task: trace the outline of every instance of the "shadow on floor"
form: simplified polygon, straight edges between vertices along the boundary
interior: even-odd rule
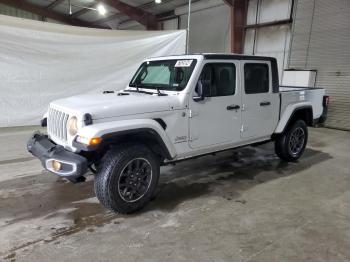
[[[152,210],[172,211],[180,204],[187,200],[196,198],[206,195],[213,195],[222,197],[229,200],[244,201],[239,199],[240,193],[259,184],[283,177],[294,175],[332,157],[328,154],[308,148],[302,158],[297,163],[289,163],[281,162],[272,152],[271,144],[258,147],[248,147],[212,156],[208,156],[189,161],[185,161],[173,166],[169,166],[161,168],[161,179],[155,199],[142,211],[138,214]],[[79,184],[70,184],[43,171],[43,174],[15,179],[0,183],[0,217],[8,219],[3,227],[26,220],[36,218],[48,219],[61,216],[65,216],[72,220],[73,226],[66,228],[52,228],[51,240],[44,241],[54,241],[60,236],[73,234],[86,228],[91,231],[93,226],[101,226],[121,216],[105,209],[98,203],[85,202],[83,201],[94,197],[93,186],[93,181]],[[13,248],[14,251],[24,246]],[[17,193],[11,195],[12,191]],[[72,210],[67,213],[67,209]]]
[[[181,163],[167,170],[161,180],[156,198],[145,210],[164,210],[171,211],[178,205],[186,200],[196,198],[205,195],[213,195],[220,196],[227,199],[238,199],[240,195],[238,191],[242,191],[247,190],[256,185],[287,176],[295,175],[302,171],[331,158],[329,154],[318,151],[307,149],[301,159],[294,163],[287,163],[282,161],[274,155],[270,145],[266,145],[262,147],[248,147],[233,151],[224,153],[215,157],[209,156],[186,162]]]

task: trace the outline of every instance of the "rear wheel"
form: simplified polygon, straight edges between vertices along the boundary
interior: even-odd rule
[[[95,177],[95,193],[100,202],[107,208],[119,213],[132,213],[144,207],[150,200],[158,184],[160,169],[159,160],[146,146],[137,144],[124,144],[108,151],[102,159],[100,167]]]
[[[288,130],[276,139],[275,144],[275,149],[276,153],[281,159],[289,162],[291,161],[295,161],[301,157],[305,150],[308,138],[308,132],[306,123],[302,120],[298,120],[288,128]]]

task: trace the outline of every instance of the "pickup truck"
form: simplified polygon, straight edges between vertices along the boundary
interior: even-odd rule
[[[97,198],[107,208],[120,213],[131,213],[143,208],[154,195],[160,173],[160,166],[229,149],[273,141],[275,145],[275,152],[283,161],[295,161],[303,155],[308,139],[308,126],[314,126],[325,121],[328,107],[329,97],[325,95],[325,90],[320,88],[280,87],[276,58],[230,54],[198,54],[151,58],[142,63],[127,86],[97,94],[84,94],[54,101],[49,106],[48,111],[42,120],[42,126],[47,126],[47,135],[36,131],[29,140],[27,146],[28,151],[41,160],[44,169],[73,182],[83,182],[90,169],[94,176],[94,187]]]

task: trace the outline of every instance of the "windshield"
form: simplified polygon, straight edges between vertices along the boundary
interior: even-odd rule
[[[189,60],[170,60],[152,61],[144,62],[137,71],[129,85],[131,87],[145,88],[152,89],[157,89],[171,91],[182,91],[186,86],[191,76],[197,61],[193,59]]]

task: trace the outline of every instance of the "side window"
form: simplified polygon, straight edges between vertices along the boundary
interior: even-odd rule
[[[236,69],[235,64],[229,63],[210,63],[205,65],[200,76],[200,80],[206,81],[210,81],[211,91],[211,97],[222,96],[229,96],[235,94],[236,82]]]
[[[267,64],[259,63],[246,63],[244,66],[245,91],[246,95],[247,94],[266,93],[269,92],[269,68]]]

